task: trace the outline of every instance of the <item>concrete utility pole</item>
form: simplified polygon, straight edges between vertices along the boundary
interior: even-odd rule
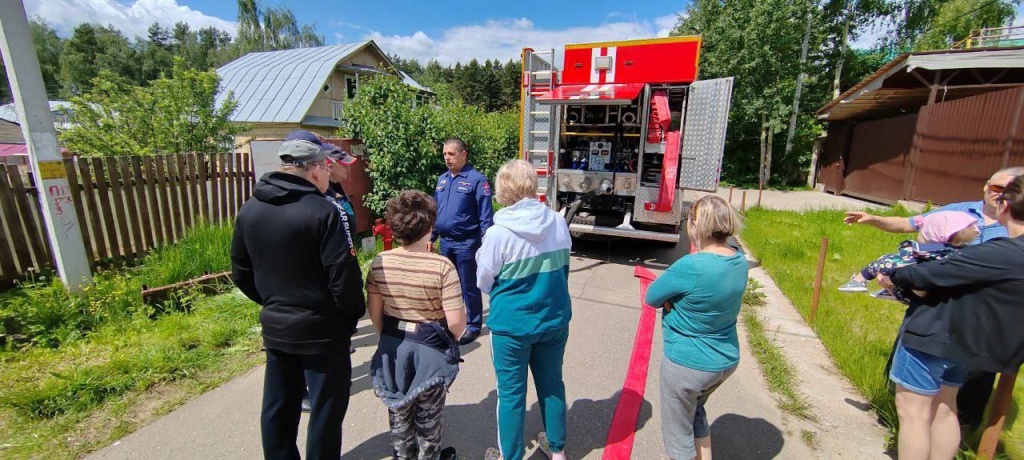
[[[31,166],[37,177],[37,188],[43,208],[43,215],[47,236],[50,241],[58,273],[69,290],[77,292],[83,287],[92,283],[92,276],[74,203],[71,198],[69,182],[60,153],[52,116],[49,105],[24,6],[21,0],[0,0],[0,48],[6,68],[23,134],[26,141]]]

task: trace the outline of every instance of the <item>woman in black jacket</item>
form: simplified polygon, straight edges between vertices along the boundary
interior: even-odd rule
[[[965,248],[944,261],[929,262],[897,269],[890,277],[878,277],[879,285],[890,288],[897,286],[923,292],[923,296],[913,300],[906,314],[900,339],[895,352],[890,378],[897,385],[896,402],[900,426],[897,451],[901,460],[954,458],[960,444],[960,431],[956,413],[956,395],[969,367],[994,372],[1015,372],[1024,361],[1024,335],[1018,332],[1024,318],[1024,309],[1020,309],[1020,299],[1024,298],[1024,176],[1016,176],[997,200],[998,221],[1008,229],[1009,237],[994,239],[982,244]]]

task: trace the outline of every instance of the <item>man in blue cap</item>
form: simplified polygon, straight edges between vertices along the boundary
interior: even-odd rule
[[[493,223],[491,188],[485,176],[468,164],[468,152],[465,144],[460,138],[450,138],[443,143],[444,160],[450,171],[441,174],[436,185],[434,197],[437,203],[437,218],[433,238],[440,238],[440,254],[448,258],[455,265],[460,278],[464,302],[467,309],[467,329],[458,342],[463,345],[471,343],[479,337],[482,325],[482,297],[476,282],[477,265],[475,255],[480,246],[483,235]]]

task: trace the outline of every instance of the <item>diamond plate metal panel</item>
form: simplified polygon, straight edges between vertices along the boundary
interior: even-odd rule
[[[699,81],[690,84],[684,129],[681,164],[681,187],[694,190],[715,191],[719,183],[730,107],[733,77]]]
[[[657,201],[659,193],[659,188],[655,187],[639,187],[636,192],[633,214],[633,220],[637,222],[661,224],[677,225],[681,222],[682,210],[682,192],[676,189],[676,194],[672,212],[649,212],[644,210],[644,202]]]

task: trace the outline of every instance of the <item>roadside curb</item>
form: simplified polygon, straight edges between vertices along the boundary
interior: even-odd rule
[[[817,335],[756,259],[742,240],[738,238],[750,265],[749,277],[762,285],[761,292],[765,295],[766,304],[758,309],[758,316],[773,342],[781,348],[798,381],[798,390],[811,406],[810,412],[818,421],[804,420],[786,413],[787,428],[797,433],[808,431],[815,434],[816,451],[824,458],[890,458],[884,450],[889,432],[878,423],[876,414],[864,397],[837,368],[835,363]]]

